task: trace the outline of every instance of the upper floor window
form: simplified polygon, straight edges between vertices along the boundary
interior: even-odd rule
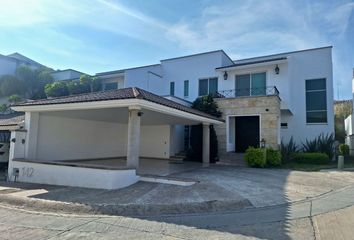
[[[327,123],[327,108],[326,85],[326,79],[322,78],[324,79],[316,79],[306,80],[306,122],[309,123]]]
[[[188,97],[189,93],[189,80],[185,80],[184,83],[184,97]]]
[[[175,95],[175,82],[170,82],[170,95],[173,96]]]
[[[113,82],[109,83],[105,83],[104,86],[104,90],[111,90],[118,89],[118,83],[116,82]]]
[[[199,90],[198,92],[199,96],[202,96],[210,94],[216,93],[218,89],[218,78],[214,77],[215,78],[210,78],[200,79],[199,82]]]
[[[260,73],[256,73],[248,74],[236,75],[235,83],[236,95],[237,96],[251,96],[262,95],[266,95],[266,74],[267,73],[264,72]]]

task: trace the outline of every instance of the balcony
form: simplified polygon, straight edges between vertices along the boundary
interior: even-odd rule
[[[267,86],[269,87],[257,88],[235,89],[219,91],[215,93],[214,98],[233,98],[244,97],[263,96],[279,96],[279,92],[277,88],[274,86]]]

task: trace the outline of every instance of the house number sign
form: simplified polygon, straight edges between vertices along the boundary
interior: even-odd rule
[[[22,170],[22,176],[25,177],[32,177],[34,170],[32,167],[23,167]]]

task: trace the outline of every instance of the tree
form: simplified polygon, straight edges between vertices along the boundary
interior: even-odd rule
[[[70,95],[72,95],[84,93],[86,92],[87,88],[83,87],[81,83],[77,81],[72,81],[67,83],[68,90]]]
[[[82,89],[83,92],[85,93],[92,92],[92,77],[88,75],[84,74],[80,76],[80,82]]]
[[[25,65],[20,65],[16,70],[16,77],[22,81],[24,86],[25,86],[25,91],[24,96],[28,98],[33,99],[45,98],[45,94],[44,89],[46,85],[53,82],[54,81],[51,75],[50,74],[50,69],[44,67],[39,69],[34,69],[30,67]]]
[[[1,77],[0,84],[1,95],[4,96],[10,96],[14,94],[21,95],[23,95],[25,91],[25,86],[22,81],[17,78],[14,76],[8,75],[6,75]]]
[[[202,146],[203,125],[194,125],[191,129],[190,143],[191,147],[188,152],[187,159],[197,161],[202,161],[202,150],[203,144]],[[218,109],[217,105],[212,96],[213,95],[209,95],[198,98],[193,102],[192,107],[193,108],[203,112],[207,113],[216,117],[220,117],[221,113]],[[218,146],[217,135],[212,124],[210,127],[210,162],[214,162],[217,160],[218,150]]]
[[[62,82],[58,81],[60,82],[56,82],[49,84],[48,83],[45,87],[45,93],[47,97],[56,97],[65,96],[69,95],[69,91],[66,83],[64,82]]]
[[[97,92],[102,90],[102,79],[98,77],[93,77],[92,80],[92,92]]]
[[[9,102],[12,103],[17,103],[21,101],[22,99],[19,95],[15,94],[13,95],[11,95],[8,99]]]

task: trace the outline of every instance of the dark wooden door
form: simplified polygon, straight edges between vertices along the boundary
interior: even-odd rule
[[[260,131],[259,116],[244,116],[240,117],[236,117],[235,120],[235,142],[236,152],[245,152],[248,147],[251,146],[255,147],[259,147],[260,138],[259,133]]]

